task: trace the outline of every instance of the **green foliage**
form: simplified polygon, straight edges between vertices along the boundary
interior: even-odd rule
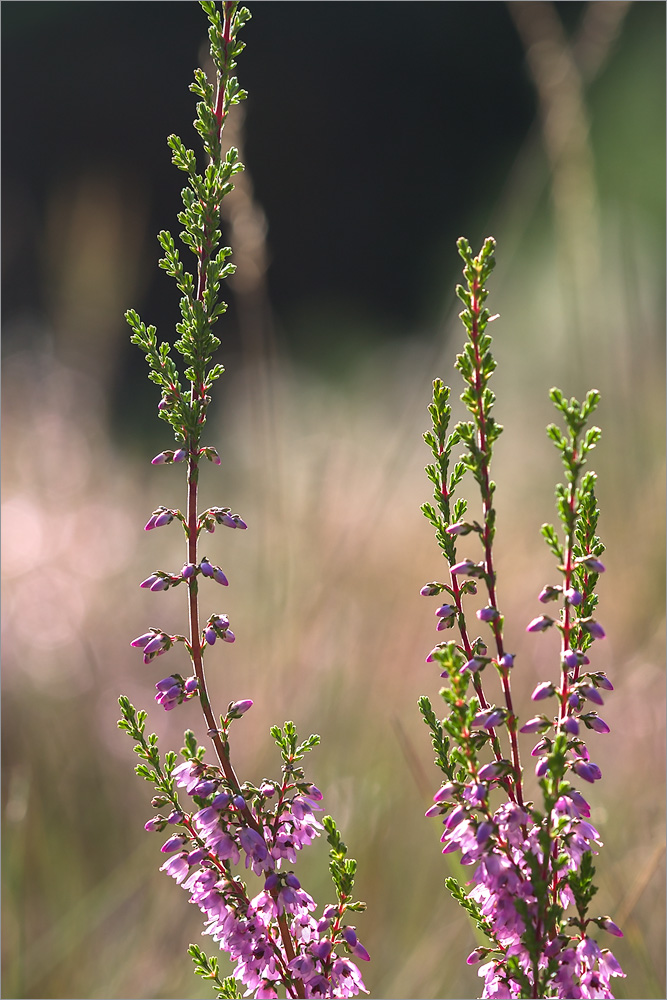
[[[343,841],[332,817],[327,814],[322,821],[327,834],[327,840],[330,846],[330,872],[339,900],[339,911],[341,915],[344,910],[360,912],[366,909],[366,904],[360,901],[350,902],[357,866],[356,860],[347,857],[347,846]]]
[[[233,190],[232,177],[244,168],[234,147],[222,154],[222,133],[229,110],[246,96],[233,73],[238,55],[244,47],[237,34],[250,17],[249,11],[235,3],[225,4],[226,14],[224,20],[213,2],[201,2],[210,22],[211,53],[217,74],[217,87],[208,81],[203,70],[197,68],[191,88],[199,97],[195,127],[201,138],[208,161],[202,172],[197,172],[197,156],[174,134],[167,139],[174,165],[187,175],[187,185],[181,192],[183,209],[177,216],[182,228],[180,239],[196,258],[196,274],[185,268],[172,235],[166,230],[157,237],[164,254],[158,265],[174,278],[181,295],[180,305],[181,321],[175,326],[179,336],[174,346],[188,363],[183,376],[192,384],[188,396],[183,392],[177,367],[170,355],[171,346],[166,342],[158,344],[155,327],[145,325],[133,309],[125,314],[132,331],[131,341],[144,351],[150,369],[149,378],[161,388],[162,398],[159,415],[171,425],[176,439],[187,443],[191,455],[195,456],[210,399],[207,391],[224,370],[221,364],[210,364],[220,342],[213,332],[214,324],[228,307],[219,297],[220,283],[234,272],[234,265],[228,261],[232,249],[220,246],[222,235],[219,226],[222,199]]]
[[[209,958],[198,945],[191,944],[187,950],[193,961],[195,975],[199,976],[204,979],[209,979],[218,989],[217,1000],[238,1000],[243,996],[234,977],[220,978],[218,959],[214,956]]]

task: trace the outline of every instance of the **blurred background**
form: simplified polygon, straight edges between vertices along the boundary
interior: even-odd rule
[[[359,865],[358,895],[370,903],[357,928],[374,959],[363,975],[373,998],[479,996],[479,979],[463,960],[477,942],[468,920],[442,887],[446,875],[468,873],[439,852],[439,825],[422,817],[440,780],[415,702],[425,692],[437,701],[439,679],[424,658],[436,640],[434,603],[418,596],[421,585],[443,574],[440,552],[418,507],[431,492],[423,470],[431,381],[438,375],[461,391],[453,360],[463,341],[454,290],[461,268],[454,240],[496,236],[498,264],[491,281],[498,420],[506,426],[496,456],[499,596],[515,661],[515,698],[524,716],[536,681],[557,676],[557,637],[525,635],[542,586],[558,577],[538,527],[554,517],[553,489],[561,470],[543,429],[553,417],[547,390],[556,383],[568,395],[600,388],[603,438],[595,454],[607,572],[600,580],[600,615],[609,637],[595,646],[594,666],[607,671],[616,689],[602,712],[613,732],[588,741],[605,779],[587,792],[603,839],[594,912],[611,913],[626,935],[609,941],[628,977],[614,982],[617,997],[665,997],[665,850],[664,553],[665,5],[600,1],[589,3],[253,3],[238,75],[251,95],[227,128],[248,169],[226,207],[225,232],[240,271],[226,291],[230,309],[219,325],[226,374],[218,386],[204,442],[217,445],[224,464],[203,470],[202,505],[229,505],[249,522],[247,533],[218,531],[206,544],[232,581],[228,592],[203,595],[203,610],[228,612],[238,642],[208,657],[214,706],[249,696],[256,706],[235,729],[237,771],[255,781],[278,773],[267,728],[288,718],[324,739],[307,764]],[[151,814],[149,787],[132,774],[131,740],[116,729],[119,692],[145,708],[164,749],[181,747],[183,728],[204,732],[194,703],[166,715],[151,700],[164,664],[145,667],[128,642],[152,624],[183,631],[183,592],[154,595],[137,586],[154,569],[180,567],[183,543],[176,528],[144,534],[143,525],[156,505],[184,506],[183,474],[148,462],[172,441],[155,411],[159,398],[122,317],[130,305],[171,340],[179,302],[174,284],[158,268],[157,230],[177,231],[181,177],[171,165],[165,137],[174,131],[195,148],[192,70],[207,59],[205,18],[197,3],[12,2],[2,4],[3,160],[3,673],[3,994],[6,998],[180,998],[212,995],[191,973],[186,945],[200,940],[201,916],[171,879],[158,873],[160,840],[141,829]],[[297,871],[318,902],[330,900],[325,843],[301,858]],[[170,669],[187,670],[179,652],[171,652]]]

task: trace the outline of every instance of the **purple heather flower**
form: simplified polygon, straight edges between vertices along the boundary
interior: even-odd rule
[[[544,732],[550,728],[551,724],[546,718],[545,716],[537,716],[527,721],[520,729],[519,732],[526,734],[540,732]]]
[[[425,818],[432,818],[441,815],[443,811],[439,805],[433,804],[425,813]]]
[[[219,567],[215,567],[213,573],[213,579],[218,583],[224,586],[228,586],[229,584],[228,580],[225,575]]]
[[[156,653],[164,648],[170,641],[169,637],[165,633],[159,632],[153,634],[151,640],[144,645],[144,655],[148,656],[153,653]]]
[[[573,606],[579,606],[583,600],[581,592],[574,588],[569,588],[564,595],[568,603]]]
[[[459,522],[449,526],[445,529],[446,533],[452,536],[464,535],[470,533],[472,526],[465,522]]]
[[[606,634],[602,626],[598,622],[593,619],[582,619],[579,623],[592,637],[594,639],[600,639],[605,638]]]
[[[583,684],[578,689],[581,695],[598,705],[603,705],[604,703],[603,699],[595,686],[587,684]]]
[[[223,632],[222,637],[223,641],[230,643],[233,643],[235,640],[235,634],[228,628]]]
[[[548,769],[549,762],[548,757],[542,757],[538,759],[535,769],[535,773],[536,777],[541,778],[547,773]]]
[[[155,688],[160,692],[166,692],[170,690],[175,684],[178,684],[178,678],[173,675],[165,678],[156,683]]]
[[[436,628],[437,631],[441,631],[449,629],[453,627],[455,620],[454,615],[449,617],[443,617],[439,618]]]
[[[615,936],[623,937],[623,933],[610,917],[605,916],[597,919],[598,926],[602,929]]]
[[[355,928],[351,926],[346,926],[342,932],[342,936],[348,945],[352,948],[357,944],[357,937]]]
[[[554,620],[548,616],[543,615],[537,617],[530,622],[526,629],[527,632],[539,632],[545,630],[554,624]]]
[[[161,578],[156,574],[152,574],[140,584],[140,588],[147,588],[152,587],[152,585]]]
[[[580,663],[580,651],[568,649],[562,653],[562,660],[566,667],[570,668],[574,668]]]
[[[582,719],[588,728],[602,734],[610,732],[610,728],[606,722],[594,713],[588,713],[582,717]]]
[[[165,842],[161,849],[161,853],[170,853],[181,850],[185,842],[186,838],[179,836],[174,836]]]
[[[204,632],[204,636],[207,644],[211,646],[215,644],[217,637],[217,633],[213,628],[209,626]]]
[[[448,782],[437,791],[433,797],[434,803],[441,803],[450,801],[452,799],[456,786],[453,782]]]
[[[158,633],[154,630],[153,630],[134,639],[130,644],[133,647],[139,647],[144,648]]]
[[[537,701],[545,699],[552,696],[555,692],[555,689],[551,681],[545,681],[537,685],[531,696],[532,700]]]
[[[196,676],[191,676],[185,680],[184,687],[186,694],[193,694],[198,688],[198,680]]]
[[[598,671],[591,677],[594,679],[596,686],[610,691],[614,689],[613,686],[606,676],[606,674],[602,671]]]
[[[156,526],[156,522],[158,515],[157,513],[154,513],[146,524],[144,530],[148,531],[154,529]]]
[[[209,853],[207,849],[201,847],[196,849],[187,855],[187,861],[189,865],[193,865],[198,864],[207,857],[208,853]]]
[[[152,818],[145,824],[144,829],[149,832],[159,832],[163,830],[166,824],[166,820],[162,816],[157,816]]]
[[[189,873],[189,867],[185,854],[178,854],[171,858],[162,865],[160,869],[166,871],[179,884],[183,882]]]
[[[211,807],[219,811],[224,810],[229,804],[231,800],[231,795],[225,791],[221,791],[213,799],[211,803]]]
[[[442,643],[435,646],[430,652],[426,658],[425,662],[435,662],[435,655],[443,649],[446,644]]]
[[[314,942],[311,946],[310,949],[313,955],[319,960],[324,962],[328,959],[332,949],[332,945],[331,941],[327,939]]]
[[[473,571],[478,569],[478,565],[469,559],[466,559],[452,566],[450,570],[452,576],[461,575],[469,575]]]
[[[577,760],[572,763],[572,769],[578,776],[591,783],[601,778],[601,772],[599,767],[592,762],[588,762],[581,760]]]
[[[589,556],[581,557],[575,560],[575,563],[583,567],[591,572],[600,573],[605,572],[605,567],[601,561],[592,555],[587,555]]]
[[[191,563],[186,563],[183,567],[181,573],[182,578],[186,580],[190,579],[196,571],[196,565]]]
[[[151,584],[150,588],[151,592],[159,592],[168,589],[170,584],[169,580],[163,577],[159,577]]]
[[[504,721],[506,714],[504,710],[496,707],[485,709],[477,713],[472,722],[473,726],[479,726],[488,729],[493,728]]]
[[[579,733],[579,724],[577,720],[574,716],[567,716],[562,723],[562,728],[568,735],[576,737]]]
[[[435,613],[437,616],[447,618],[454,616],[457,612],[456,606],[449,604],[445,603],[436,610]]]
[[[538,596],[538,600],[542,603],[546,603],[557,599],[562,591],[562,587],[558,586],[547,585],[542,590]]]
[[[421,588],[420,593],[423,596],[435,596],[442,592],[444,586],[436,582],[432,582],[425,585]]]
[[[474,656],[467,661],[461,669],[461,672],[468,671],[475,673],[485,666],[486,661],[484,658]]]
[[[513,654],[505,654],[498,659],[498,665],[503,669],[510,669],[513,667],[515,658]]]
[[[204,798],[215,792],[218,786],[218,781],[211,779],[203,779],[196,784],[192,790],[188,789],[189,794]]]
[[[231,716],[240,717],[252,707],[253,701],[249,699],[245,699],[233,703],[229,706],[228,715]]]
[[[164,510],[160,513],[159,513],[155,519],[154,527],[158,528],[159,527],[164,526],[168,524],[172,521],[174,517],[173,513],[169,510]]]
[[[531,756],[539,756],[543,755],[544,751],[550,747],[550,742],[547,738],[543,738],[534,746],[531,752]]]
[[[185,449],[179,449],[174,452],[172,460],[175,463],[181,462],[185,460],[187,456],[187,453]]]
[[[169,452],[162,452],[157,455],[151,460],[151,464],[157,465],[166,463],[168,461],[168,457],[173,453]]]
[[[484,820],[477,828],[476,838],[478,845],[483,846],[488,841],[493,831],[493,823]]]
[[[493,622],[498,618],[499,614],[496,608],[491,606],[487,606],[476,611],[476,615],[480,621],[487,622]]]
[[[167,819],[167,823],[171,825],[175,825],[183,820],[183,814],[178,810],[173,810]]]
[[[497,761],[483,765],[478,772],[478,778],[482,781],[492,781],[498,778],[502,773],[503,768],[499,764]]]

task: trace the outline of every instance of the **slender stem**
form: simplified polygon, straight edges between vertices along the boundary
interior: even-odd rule
[[[487,447],[487,422],[484,404],[484,394],[481,371],[482,361],[479,348],[479,319],[481,304],[479,299],[480,285],[479,277],[475,276],[473,281],[470,310],[472,317],[472,327],[470,335],[474,350],[475,364],[474,389],[477,403],[477,442],[481,456],[481,488],[483,508],[483,519],[482,540],[485,556],[485,577],[490,605],[497,610],[496,575],[493,562],[491,518],[492,504]],[[508,668],[501,668],[501,682],[505,701],[508,712],[507,725],[510,740],[516,800],[519,805],[523,807],[522,774],[517,736],[517,720],[513,707]],[[499,661],[504,654],[504,645],[500,617],[491,622]]]

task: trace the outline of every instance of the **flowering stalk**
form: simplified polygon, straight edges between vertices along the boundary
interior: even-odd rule
[[[562,540],[553,525],[545,524],[541,531],[557,561],[562,583],[547,585],[538,596],[541,603],[560,602],[560,617],[541,615],[528,624],[527,632],[543,632],[554,625],[561,633],[559,684],[547,680],[537,685],[532,700],[556,699],[554,715],[537,715],[519,727],[509,681],[515,657],[505,650],[504,617],[500,612],[493,549],[496,522],[490,469],[494,443],[502,430],[490,413],[496,399],[487,384],[495,368],[487,327],[493,318],[484,305],[488,293],[484,285],[494,266],[495,241],[487,239],[477,257],[463,238],[457,245],[464,262],[465,285],[457,288],[468,340],[456,363],[466,385],[461,397],[472,418],[448,430],[451,413],[449,388],[436,379],[430,411],[433,426],[424,436],[435,460],[425,470],[433,484],[435,505],[422,505],[450,570],[448,582],[433,581],[422,588],[423,596],[447,595],[446,602],[436,610],[438,632],[457,627],[460,639],[441,642],[428,654],[427,662],[437,662],[446,685],[440,691],[449,712],[439,721],[428,697],[420,698],[420,710],[429,728],[438,765],[446,777],[426,815],[443,817],[443,854],[461,850],[461,864],[475,866],[466,890],[450,877],[445,884],[475,922],[486,942],[468,956],[469,965],[483,961],[484,997],[612,997],[608,980],[623,973],[613,954],[589,936],[594,925],[616,936],[622,933],[608,916],[590,917],[587,910],[595,892],[593,858],[601,839],[589,820],[591,808],[573,782],[577,777],[592,783],[602,777],[581,736],[581,726],[603,734],[610,728],[586,703],[602,704],[601,690],[613,689],[603,671],[587,671],[591,643],[605,634],[593,614],[597,601],[595,585],[604,567],[599,558],[604,548],[596,534],[598,515],[592,471],[581,474],[588,454],[600,438],[599,427],[585,428],[600,398],[593,389],[582,404],[552,388],[551,398],[564,420],[566,433],[551,424],[547,433],[561,453],[567,482],[556,490]],[[517,733],[540,734],[533,751],[542,798],[541,807],[525,801]],[[475,617],[491,629],[492,654],[482,636],[470,639],[468,599],[478,593],[478,580],[484,588],[484,603]],[[478,485],[481,499],[481,521],[466,518],[468,503],[454,492],[468,470]],[[482,558],[458,557],[457,540],[477,534],[482,548]],[[489,665],[499,677],[499,704],[490,697]],[[465,450],[449,471],[453,449],[461,443]],[[492,806],[501,790],[503,801]]]
[[[233,272],[229,247],[221,247],[220,210],[222,199],[233,189],[232,178],[242,167],[234,147],[223,153],[222,132],[231,107],[246,97],[233,73],[243,46],[237,34],[251,15],[236,2],[200,2],[208,17],[215,86],[199,68],[191,88],[200,98],[195,122],[208,162],[199,174],[195,155],[176,135],[168,138],[174,165],[188,175],[182,194],[181,240],[196,257],[196,275],[185,269],[171,233],[164,231],[157,236],[164,253],[160,264],[175,280],[182,295],[176,347],[187,363],[184,375],[191,387],[185,392],[168,343],[158,343],[155,327],[145,325],[132,309],[126,315],[133,332],[131,340],[145,352],[152,381],[160,387],[159,416],[170,424],[178,446],[154,457],[153,465],[185,464],[187,471],[187,512],[159,506],[144,525],[147,531],[180,521],[186,538],[186,561],[178,574],[156,569],[140,586],[157,593],[185,583],[188,593],[189,635],[172,635],[154,626],[130,644],[142,650],[146,665],[181,643],[188,652],[192,674],[186,678],[176,671],[156,683],[156,701],[168,712],[186,700],[198,697],[217,761],[209,764],[192,731],[186,732],[181,764],[171,750],[161,762],[156,735],[145,736],[146,715],[122,696],[120,727],[130,733],[141,761],[136,772],[154,786],[153,807],[167,810],[145,823],[148,831],[175,829],[161,849],[170,856],[161,867],[187,890],[204,915],[207,933],[227,952],[235,966],[233,976],[220,980],[217,962],[195,945],[189,946],[196,973],[214,981],[223,997],[239,997],[237,982],[255,997],[277,997],[281,987],[286,997],[351,997],[365,989],[358,967],[349,956],[367,961],[369,956],[346,917],[366,907],[352,897],[356,867],[331,817],[314,818],[323,794],[306,779],[301,761],[320,741],[315,735],[300,744],[292,722],[270,730],[283,760],[280,780],[240,781],[230,759],[230,727],[253,706],[249,699],[233,701],[217,722],[207,690],[204,660],[206,651],[219,640],[230,643],[236,639],[226,614],[213,614],[202,628],[198,600],[200,579],[228,586],[226,573],[199,551],[201,530],[212,534],[217,526],[246,530],[246,522],[227,506],[198,511],[198,485],[202,458],[220,465],[217,449],[200,444],[212,386],[225,370],[211,359],[220,343],[212,328],[227,306],[218,297],[220,281]],[[320,919],[314,916],[316,905],[291,868],[300,852],[325,830],[330,847],[330,867],[337,901],[325,907]],[[242,862],[262,883],[254,896],[235,867]]]

